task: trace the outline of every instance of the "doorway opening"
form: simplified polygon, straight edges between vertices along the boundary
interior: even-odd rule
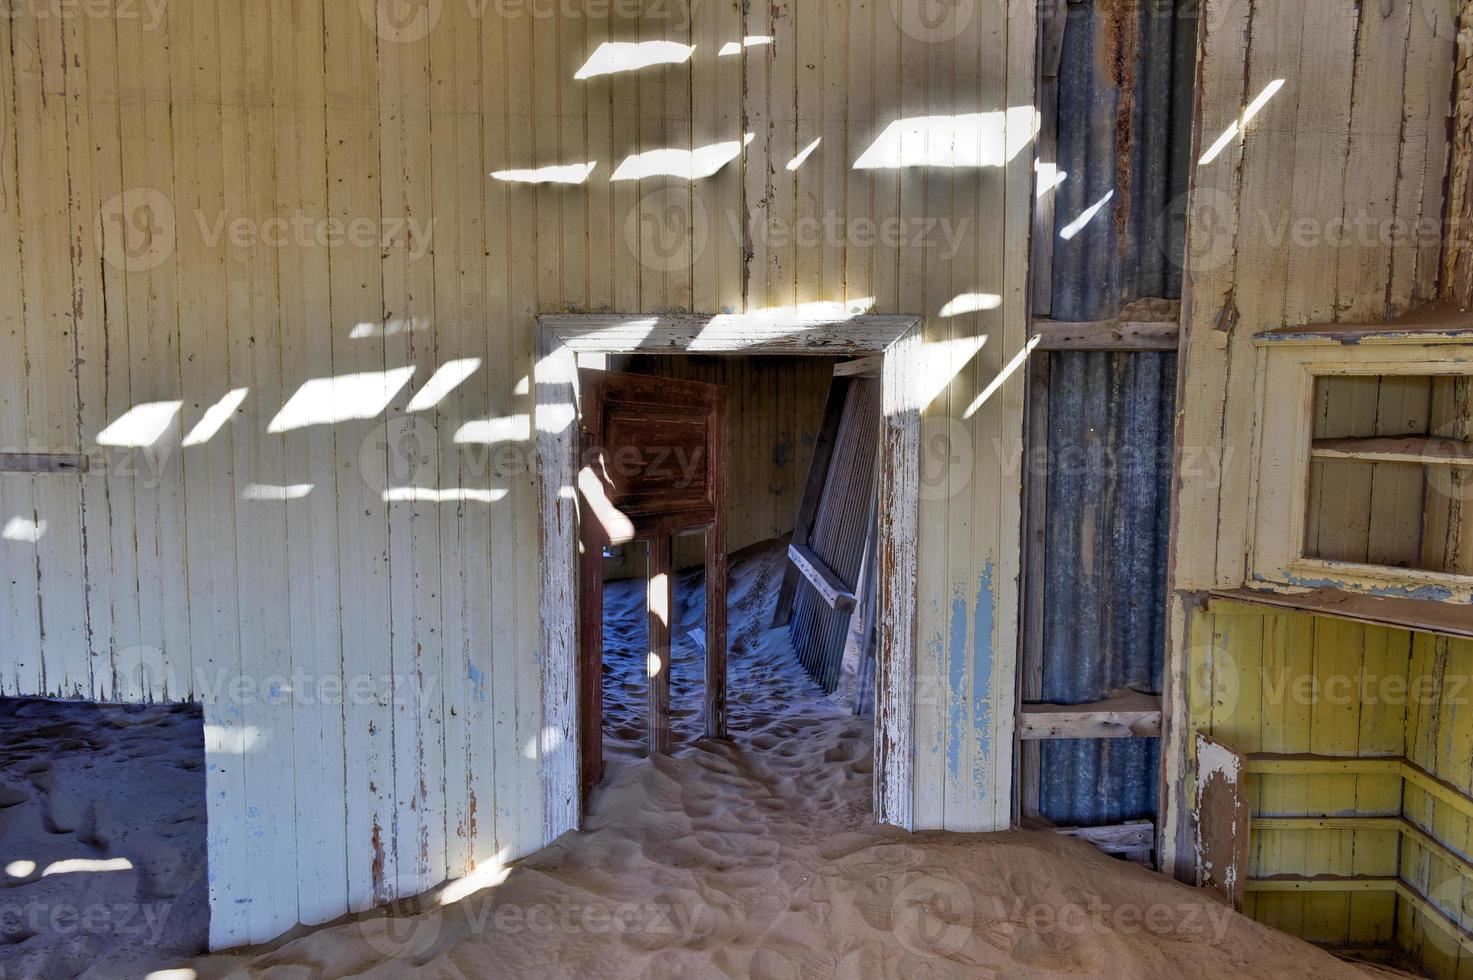
[[[541,528],[543,734],[541,758],[548,839],[580,826],[585,761],[590,738],[579,693],[583,614],[579,604],[582,582],[602,569],[602,551],[596,571],[580,545],[587,515],[580,501],[583,401],[579,357],[633,355],[781,355],[864,360],[878,379],[880,408],[879,451],[875,471],[875,639],[873,804],[876,820],[907,828],[911,825],[913,736],[916,531],[919,478],[919,318],[912,316],[805,316],[782,313],[709,316],[548,315],[537,318],[538,354],[534,372]],[[705,697],[719,696],[709,684]]]

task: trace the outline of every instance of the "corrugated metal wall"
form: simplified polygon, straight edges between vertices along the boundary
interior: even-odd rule
[[[1181,297],[1185,204],[1190,161],[1193,76],[1197,29],[1196,0],[1151,0],[1140,4],[1103,0],[1072,0],[1068,4],[1057,83],[1057,166],[1064,176],[1054,191],[1053,272],[1049,315],[1055,320],[1080,321],[1113,318],[1123,306],[1141,297]]]
[[[1177,358],[1169,352],[1053,352],[1048,368],[1048,457],[1042,637],[1030,653],[1042,659],[1043,701],[1087,704],[1124,688],[1161,693],[1169,498]],[[1035,293],[1054,321],[1111,320],[1135,300],[1181,296],[1185,199],[1190,162],[1197,4],[1188,0],[1124,3],[1107,0],[1073,0],[1067,3],[1053,90],[1057,92],[1054,142],[1060,181],[1054,189],[1049,289]],[[1039,748],[1039,814],[1059,824],[1099,825],[1156,816],[1159,746],[1156,739],[1046,741]]]
[[[1043,700],[1053,703],[1086,703],[1101,700],[1123,687],[1159,694],[1161,690],[1169,497],[1177,356],[1169,353],[1068,352],[1050,357],[1047,514],[1045,526],[1044,611],[1042,650]],[[1159,750],[1155,739],[1047,741],[1041,746],[1040,813],[1060,824],[1103,824],[1155,816]]]

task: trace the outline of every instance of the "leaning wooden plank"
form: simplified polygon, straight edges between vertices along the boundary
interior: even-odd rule
[[[1076,705],[1032,703],[1022,705],[1017,722],[1019,738],[1026,741],[1044,739],[1157,737],[1161,730],[1161,702],[1158,696],[1125,690],[1103,701]]]
[[[846,405],[850,382],[836,379],[830,383],[824,414],[813,453],[793,532],[793,543],[807,545],[827,476],[834,445]],[[791,618],[798,577],[797,566],[788,565],[785,570],[772,622],[773,627],[786,625]]]
[[[1179,325],[1176,321],[1127,321],[1115,319],[1095,321],[1068,322],[1045,319],[1035,319],[1032,326],[1034,335],[1040,337],[1037,348],[1043,351],[1119,350],[1130,351],[1176,351],[1178,347]]]
[[[1194,814],[1196,873],[1197,885],[1211,888],[1222,894],[1235,910],[1241,911],[1249,863],[1250,809],[1245,786],[1245,757],[1210,736],[1199,732],[1196,741],[1196,810]]]
[[[841,612],[851,611],[856,603],[856,594],[823,561],[813,550],[805,545],[790,544],[788,552],[790,560],[830,607]]]
[[[1242,589],[1210,592],[1213,598],[1300,611],[1319,616],[1328,616],[1455,637],[1473,638],[1473,607],[1433,600],[1375,596],[1329,588],[1292,593]],[[1236,607],[1219,605],[1213,608],[1218,612],[1231,611]]]
[[[1052,828],[1053,832],[1087,841],[1107,853],[1120,853],[1153,848],[1155,841],[1155,824],[1149,820],[1137,820],[1114,825],[1097,827],[1062,827]]]
[[[1347,459],[1380,462],[1395,462],[1436,465],[1473,466],[1473,444],[1462,440],[1436,437],[1411,436],[1407,437],[1360,437],[1313,440],[1311,454],[1316,459]]]
[[[47,473],[86,472],[89,468],[89,459],[85,454],[77,453],[0,453],[0,472],[21,473]]]

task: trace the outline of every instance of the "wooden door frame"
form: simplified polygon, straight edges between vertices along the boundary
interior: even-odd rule
[[[756,313],[721,315],[559,314],[536,317],[533,381],[539,515],[540,636],[539,647],[543,724],[538,748],[547,842],[581,825],[578,688],[579,534],[576,483],[580,445],[578,354],[702,354],[856,356],[882,355],[883,439],[878,495],[878,590],[873,790],[875,820],[907,829],[912,828],[919,463],[920,423],[920,316],[813,317]]]

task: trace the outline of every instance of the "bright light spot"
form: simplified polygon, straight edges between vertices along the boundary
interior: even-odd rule
[[[585,182],[597,165],[597,161],[564,165],[553,165],[529,169],[515,169],[492,172],[490,176],[499,181],[537,184],[546,183],[569,184],[580,184]]]
[[[17,860],[9,863],[5,866],[5,872],[8,876],[18,878],[30,876],[35,871],[36,865],[35,861],[25,860]]]
[[[996,378],[992,381],[969,407],[962,417],[969,420],[980,408],[1002,385],[1006,380],[1024,364],[1033,350],[1042,339],[1040,335],[1034,335],[1026,344],[1003,369]]]
[[[381,496],[385,503],[416,502],[441,503],[462,501],[484,503],[493,503],[504,498],[508,491],[504,489],[449,488],[441,489],[418,487],[396,487],[385,490]]]
[[[957,338],[923,344],[920,351],[921,370],[919,376],[919,407],[924,409],[943,393],[951,383],[982,349],[987,339],[986,335]]]
[[[1035,169],[1037,184],[1036,196],[1040,201],[1047,194],[1062,184],[1067,178],[1067,172],[1059,169],[1056,164],[1035,161]]]
[[[505,862],[508,851],[504,848],[489,860],[477,865],[465,876],[447,885],[438,897],[439,904],[443,906],[459,901],[481,890],[501,884],[508,876],[511,869]]]
[[[528,440],[531,436],[530,419],[525,413],[515,415],[468,421],[462,424],[454,433],[453,441],[458,444],[493,444]]]
[[[63,860],[51,863],[42,871],[42,878],[57,874],[132,870],[133,866],[130,860],[124,858],[102,859],[84,859],[79,858]]]
[[[742,48],[772,44],[772,37],[761,35],[745,36],[741,42],[733,41],[727,42],[718,50],[718,57],[732,56],[741,53]]]
[[[447,361],[439,367],[421,389],[415,394],[406,407],[406,411],[412,412],[426,410],[434,407],[459,385],[463,382],[481,365],[480,358],[466,358]]]
[[[381,325],[377,323],[367,322],[361,322],[355,325],[349,335],[349,339],[365,339],[375,337],[392,337],[422,329],[429,325],[422,317],[420,320],[408,319],[392,319]]]
[[[943,306],[939,313],[939,317],[950,317],[973,312],[998,309],[1001,305],[1002,299],[1000,295],[987,293],[963,293],[954,297]]]
[[[694,354],[709,349],[723,350],[730,346],[734,336],[743,335],[750,337],[753,343],[769,341],[777,337],[798,335],[817,326],[835,324],[863,315],[874,307],[875,297],[865,297],[847,301],[819,301],[792,306],[763,308],[739,314],[723,314],[711,317],[700,335],[692,339],[687,349]]]
[[[257,744],[262,741],[260,729],[254,726],[228,727],[206,723],[203,727],[205,749],[208,754],[221,754],[242,755],[254,749]]]
[[[283,501],[305,498],[313,489],[315,485],[311,483],[287,485],[278,485],[251,483],[243,488],[240,499],[258,501]]]
[[[186,447],[204,444],[214,437],[243,402],[248,393],[248,388],[238,388],[230,391],[209,408],[184,438],[182,445]]]
[[[653,677],[658,676],[663,668],[663,662],[658,654],[652,652],[647,655],[647,668],[648,676]]]
[[[1038,115],[1030,106],[1006,111],[942,116],[920,116],[903,118],[890,123],[855,162],[854,169],[887,169],[925,166],[955,168],[1001,167],[1031,142],[1038,126]]]
[[[575,74],[575,79],[583,79],[664,64],[680,64],[689,60],[695,47],[670,41],[647,41],[643,42],[603,42]]]
[[[1247,125],[1285,85],[1285,79],[1278,79],[1269,83],[1259,95],[1248,105],[1239,119],[1230,124],[1224,132],[1199,160],[1199,165],[1204,166],[1211,163],[1227,149],[1238,135],[1246,130]]]
[[[44,520],[37,520],[21,517],[14,517],[7,521],[0,535],[4,540],[33,543],[39,540],[45,533],[48,523]]]
[[[182,401],[147,402],[133,407],[98,433],[96,440],[99,445],[126,447],[148,447],[156,443],[170,427],[182,407]]]
[[[668,176],[693,180],[711,176],[740,154],[743,147],[754,139],[754,134],[747,133],[741,141],[727,141],[687,150],[666,148],[630,155],[620,164],[611,177],[611,181],[635,180],[656,176]]]
[[[413,365],[380,372],[367,372],[308,380],[295,392],[268,426],[268,433],[279,433],[318,424],[331,424],[347,420],[372,418],[384,410],[397,392],[406,385],[416,370]]]
[[[145,975],[144,980],[197,980],[198,974],[193,968],[176,968],[153,971]]]
[[[790,171],[796,171],[819,145],[821,141],[821,137],[816,138],[787,163],[786,169]]]
[[[578,487],[582,492],[591,517],[598,522],[610,539],[617,540],[626,540],[634,535],[634,527],[628,516],[616,508],[607,497],[604,484],[591,466],[584,466],[578,473]],[[570,491],[571,487],[563,489]]]
[[[1071,240],[1078,235],[1113,198],[1115,190],[1111,189],[1101,199],[1087,209],[1060,231],[1060,239]]]

